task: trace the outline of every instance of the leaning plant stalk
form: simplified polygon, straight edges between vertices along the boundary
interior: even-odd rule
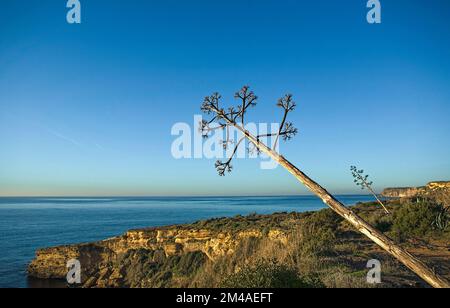
[[[268,147],[242,127],[231,121],[226,117],[222,117],[226,122],[242,132],[244,136],[262,152],[266,154],[273,159],[293,175],[312,192],[322,199],[324,203],[328,205],[331,209],[353,225],[358,231],[365,235],[401,262],[407,267],[432,286],[436,288],[450,288],[450,283],[438,275],[424,263],[404,249],[398,245],[391,239],[373,227],[336,199],[331,194],[301,171],[281,155]]]
[[[385,206],[383,202],[379,199],[377,195],[373,190],[369,184],[359,175],[358,174],[358,178],[363,182],[365,186],[371,193],[376,199],[379,204],[383,207],[384,210],[387,214],[391,214]]]
[[[383,208],[387,214],[391,214],[385,206],[383,202],[379,199],[377,195],[371,187],[373,183],[371,182],[367,182],[368,175],[362,176],[363,170],[358,170],[356,166],[353,166],[349,169],[351,169],[352,174],[355,179],[354,181],[356,185],[361,186],[362,189],[367,188],[371,194],[375,197],[377,201]]]
[[[368,187],[369,190],[373,195],[376,199],[379,204],[383,207],[384,211],[388,214],[390,214],[390,213],[382,201],[378,198],[377,194],[373,191],[371,187]]]

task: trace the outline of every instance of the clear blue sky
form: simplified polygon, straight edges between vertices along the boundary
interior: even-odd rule
[[[278,121],[278,111],[274,105],[278,97],[287,92],[294,94],[299,106],[291,118],[302,133],[283,147],[285,156],[333,193],[358,193],[348,169],[353,163],[367,170],[378,189],[388,186],[422,185],[430,180],[450,180],[450,2],[446,0],[421,1],[382,0],[382,25],[369,25],[366,21],[366,0],[262,1],[173,1],[126,1],[82,0],[82,25],[66,24],[66,0],[3,0],[0,6],[0,195],[203,195],[303,194],[308,192],[282,169],[260,170],[257,160],[237,160],[232,176],[217,177],[213,160],[174,160],[170,154],[172,125],[179,121],[191,123],[205,95],[218,90],[228,101],[243,84],[249,84],[260,97],[260,105],[249,114],[249,121]]]

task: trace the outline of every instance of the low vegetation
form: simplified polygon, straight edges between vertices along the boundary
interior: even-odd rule
[[[296,269],[283,264],[278,264],[276,260],[258,260],[255,265],[247,265],[235,274],[230,275],[223,280],[220,285],[221,287],[230,288],[319,288],[324,286],[320,280],[314,276],[301,276]]]
[[[446,210],[442,206],[430,201],[424,200],[415,200],[407,203],[398,209],[395,214],[392,225],[392,230],[396,238],[400,240],[405,240],[409,238],[424,237],[441,233],[447,229],[449,217],[448,211]]]
[[[252,215],[246,218],[220,219],[204,222],[205,226],[221,228],[230,225],[245,228],[247,221],[260,227],[279,228],[291,231],[287,244],[283,245],[264,239],[254,238],[243,241],[234,255],[222,258],[214,262],[207,262],[197,273],[189,285],[195,287],[208,286],[245,287],[285,287],[289,288],[306,287],[375,287],[366,283],[367,260],[377,259],[383,262],[383,283],[378,287],[425,286],[427,285],[399,263],[357,232],[346,222],[329,209],[313,213],[296,214],[276,214],[268,216]],[[411,250],[418,242],[412,243],[405,239],[420,238],[430,252],[438,253],[434,250],[446,245],[450,239],[448,225],[443,229],[436,228],[436,220],[442,215],[443,207],[428,200],[395,200],[387,202],[388,211],[393,214],[389,215],[376,203],[367,203],[355,205],[354,210],[365,219],[390,236],[394,236]],[[430,264],[448,270],[448,256],[444,257],[444,263],[440,260],[435,260],[438,264]],[[440,251],[445,254],[445,249]]]
[[[212,260],[202,251],[188,252],[178,255],[166,256],[163,250],[148,251],[144,249],[128,251],[107,269],[115,269],[113,273],[102,273],[112,285],[117,281],[117,286],[146,287],[220,287],[243,288],[328,288],[405,287],[428,286],[423,281],[408,270],[400,263],[358,232],[348,223],[329,209],[320,211],[311,213],[279,213],[271,215],[261,215],[253,214],[246,217],[221,218],[202,221],[183,227],[196,230],[211,230],[219,233],[229,231],[236,235],[240,232],[259,230],[259,235],[244,237],[232,253]],[[438,272],[445,275],[450,273],[450,252],[448,245],[450,238],[448,211],[436,202],[424,199],[387,200],[386,204],[389,214],[375,202],[355,205],[353,209],[358,215],[418,255]],[[373,258],[382,262],[382,285],[372,285],[367,283],[367,262]],[[270,236],[275,230],[285,235],[284,240],[273,240]]]

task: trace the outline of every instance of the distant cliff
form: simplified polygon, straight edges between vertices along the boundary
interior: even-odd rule
[[[450,206],[449,198],[450,194],[450,181],[442,181],[440,182],[431,182],[426,185],[427,186],[417,187],[391,188],[387,188],[382,192],[382,196],[386,197],[399,198],[424,197],[432,198],[446,206]]]
[[[383,190],[382,195],[382,196],[386,197],[397,198],[404,198],[417,196],[423,189],[425,187],[399,187],[397,188],[387,188]]]

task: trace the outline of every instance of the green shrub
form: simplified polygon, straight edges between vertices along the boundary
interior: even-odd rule
[[[311,225],[312,225],[335,232],[342,221],[343,219],[333,211],[330,209],[325,209],[320,211],[312,213],[308,218],[307,216],[306,222]]]
[[[184,276],[188,276],[195,273],[207,260],[206,255],[202,252],[197,251],[193,252],[190,252],[177,257],[173,257],[174,260],[173,265],[173,272],[179,275]]]
[[[419,201],[415,202],[411,202],[403,205],[395,212],[393,222],[393,230],[394,234],[398,239],[402,240],[408,237],[419,237],[428,235],[437,229],[436,224],[438,217],[442,214],[443,210],[442,206],[436,204],[428,201]]]
[[[382,232],[387,232],[391,230],[393,222],[392,221],[392,216],[383,217],[380,217],[375,220],[373,225],[374,225],[375,228]]]
[[[329,255],[333,250],[336,239],[335,233],[329,229],[325,228],[321,228],[315,225],[304,225],[299,229],[300,235],[300,245],[301,255],[306,256],[320,256]]]
[[[374,211],[369,213],[365,215],[359,215],[361,216],[370,224],[378,230],[382,232],[386,232],[391,231],[393,223],[393,215],[391,214],[387,214],[383,211],[379,210],[381,211]]]
[[[342,220],[339,216],[329,209],[327,209],[314,213],[305,219],[298,229],[300,253],[304,256],[314,256],[329,255],[333,250],[336,239],[336,235],[339,225]]]
[[[305,277],[300,277],[296,270],[290,268],[284,265],[280,265],[273,261],[259,261],[253,266],[246,266],[237,273],[229,276],[224,279],[221,284],[221,287],[230,288],[315,288],[324,287],[319,278],[311,276]]]

